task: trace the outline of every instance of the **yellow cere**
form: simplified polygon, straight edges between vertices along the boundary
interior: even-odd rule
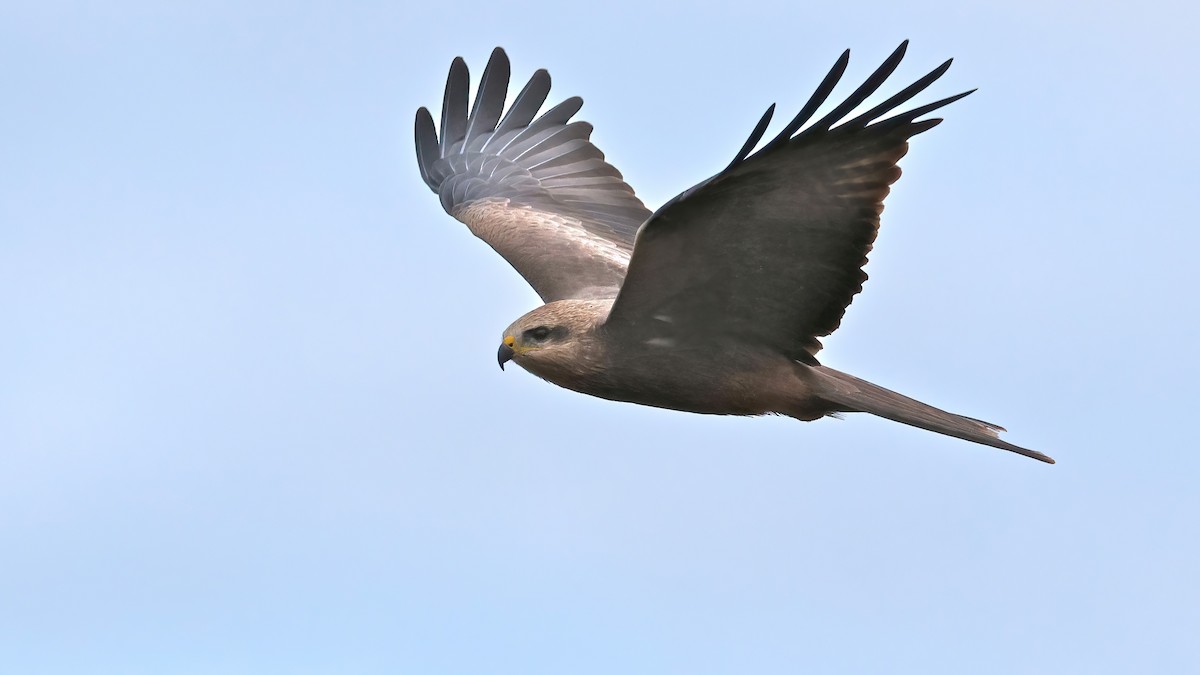
[[[510,348],[514,345],[515,341],[514,337],[510,335],[504,337],[503,341],[505,345],[509,346]]]

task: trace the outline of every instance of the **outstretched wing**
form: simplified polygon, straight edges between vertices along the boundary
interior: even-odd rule
[[[725,334],[777,349],[796,360],[813,363],[822,337],[836,330],[847,307],[868,276],[861,269],[875,239],[885,196],[901,172],[896,163],[906,152],[908,139],[937,125],[941,119],[913,120],[972,92],[964,93],[877,121],[925,89],[949,68],[949,61],[872,109],[834,127],[881,86],[903,58],[907,40],[849,97],[828,114],[800,131],[827,98],[847,67],[849,52],[844,53],[801,111],[773,140],[747,159],[765,131],[774,107],[770,107],[729,168],[672,199],[654,214],[638,235],[626,280],[606,322],[609,329],[629,331],[638,338],[711,341]]]
[[[569,122],[582,105],[582,99],[573,96],[535,118],[550,90],[550,75],[544,70],[536,71],[502,118],[511,67],[503,49],[495,48],[487,65],[468,116],[469,72],[461,57],[452,62],[445,91],[439,137],[428,109],[417,110],[415,128],[417,158],[423,180],[439,195],[443,208],[504,257],[523,276],[546,302],[569,298],[614,297],[622,281],[637,230],[650,214],[616,169],[604,161],[604,154],[589,141],[592,126],[584,121]]]

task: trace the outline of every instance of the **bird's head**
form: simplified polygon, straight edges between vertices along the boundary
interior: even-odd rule
[[[611,301],[564,300],[546,304],[522,316],[504,331],[498,353],[498,359],[501,369],[509,361],[514,361],[527,371],[551,381],[582,374],[596,366],[600,355],[596,338],[596,329],[607,314]]]

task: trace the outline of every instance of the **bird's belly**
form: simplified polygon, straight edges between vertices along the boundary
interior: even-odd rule
[[[658,356],[651,354],[628,362],[611,364],[594,378],[589,378],[578,391],[607,399],[703,414],[756,415],[787,411],[798,396],[803,396],[806,389],[797,375],[796,364],[782,356],[756,356],[736,358],[678,358],[671,355]]]

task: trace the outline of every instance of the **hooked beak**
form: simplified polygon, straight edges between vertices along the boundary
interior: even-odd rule
[[[504,370],[505,363],[513,359],[515,352],[512,346],[514,340],[511,336],[507,336],[499,348],[497,356],[499,365],[502,371]]]

